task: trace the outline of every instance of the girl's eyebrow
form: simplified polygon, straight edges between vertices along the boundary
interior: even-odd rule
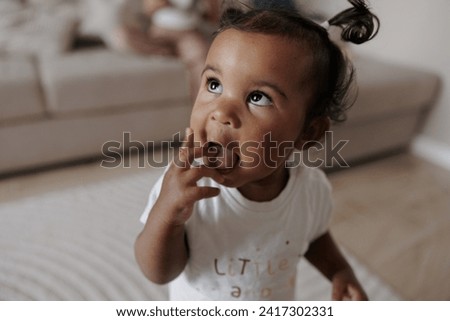
[[[203,70],[201,75],[202,75],[207,71],[209,70],[214,72],[220,75],[222,74],[220,69],[211,65],[206,65],[204,69]]]

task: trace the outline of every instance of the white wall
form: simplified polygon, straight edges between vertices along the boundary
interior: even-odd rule
[[[366,54],[375,55],[385,59],[434,71],[442,77],[442,92],[422,132],[414,145],[417,153],[427,157],[439,164],[450,168],[450,14],[450,0],[370,0],[371,6],[381,20],[381,27],[380,32],[374,40],[355,49]]]

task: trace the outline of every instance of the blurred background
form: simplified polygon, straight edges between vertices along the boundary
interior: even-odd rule
[[[138,220],[150,188],[163,169],[150,165],[169,159],[171,151],[166,143],[176,140],[187,125],[204,58],[221,12],[226,6],[279,6],[300,11],[318,22],[323,22],[350,5],[346,0],[251,1],[187,0],[0,0],[0,299],[16,300],[77,299],[164,299],[165,289],[151,286],[143,279],[134,262],[132,244],[141,227]],[[336,206],[332,232],[356,266],[375,300],[450,300],[450,254],[450,125],[450,38],[446,19],[450,6],[448,0],[371,0],[370,5],[381,21],[380,33],[369,43],[360,46],[343,44],[336,29],[330,29],[330,35],[353,62],[357,73],[358,97],[345,123],[332,125],[332,144],[347,142],[340,152],[344,164],[326,153],[320,155],[333,186]],[[306,274],[311,292],[306,298],[327,298],[327,294],[314,292],[315,274]]]

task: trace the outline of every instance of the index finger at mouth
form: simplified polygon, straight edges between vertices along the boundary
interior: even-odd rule
[[[182,146],[180,148],[177,155],[179,157],[175,157],[174,161],[177,166],[183,168],[189,168],[194,158],[192,149],[193,145],[193,133],[192,129],[188,128],[187,128],[185,132],[185,135]]]
[[[204,166],[200,166],[192,170],[191,178],[195,181],[197,181],[204,177],[208,177],[214,180],[218,183],[220,184],[224,183],[225,180],[223,176],[215,170]]]
[[[188,160],[191,165],[195,159],[203,158],[204,155],[205,157],[205,144],[202,145],[199,141],[195,141],[194,133],[192,129],[191,128],[187,128],[186,130],[186,134],[185,139],[183,143],[183,148],[187,149],[188,151]]]

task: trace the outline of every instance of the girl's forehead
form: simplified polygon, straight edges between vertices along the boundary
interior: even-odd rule
[[[213,64],[220,63],[225,68],[235,68],[244,70],[255,69],[262,72],[269,72],[277,74],[281,76],[288,77],[293,81],[300,75],[304,76],[310,73],[311,66],[313,62],[313,56],[311,50],[304,44],[299,41],[293,40],[285,36],[252,32],[241,31],[233,29],[228,29],[217,35],[212,44],[207,59],[207,63]]]
[[[240,54],[249,56],[254,55],[274,55],[277,57],[287,59],[302,60],[312,56],[311,51],[306,43],[299,40],[292,39],[282,35],[242,31],[233,29],[227,29],[216,36],[211,46],[210,53],[211,51],[215,54],[229,54],[233,53],[233,49],[243,48],[246,50],[241,50]]]

